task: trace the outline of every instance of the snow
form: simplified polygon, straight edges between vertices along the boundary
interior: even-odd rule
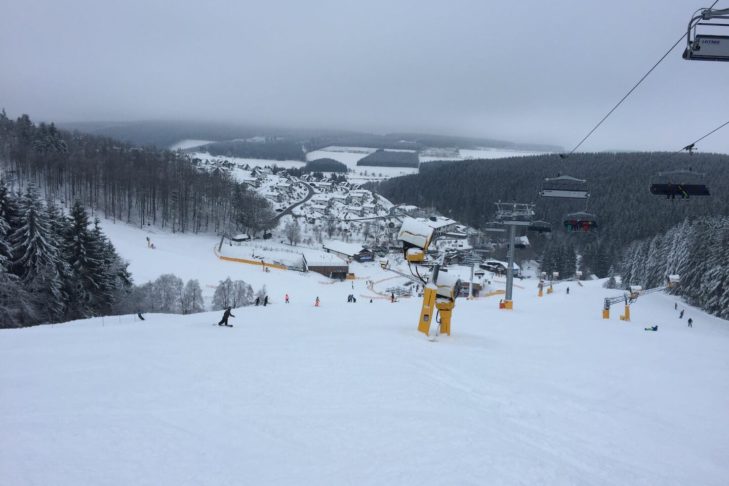
[[[729,478],[729,359],[729,324],[679,302],[686,312],[682,321],[674,309],[675,298],[659,293],[640,297],[631,307],[632,322],[600,318],[605,295],[601,279],[537,298],[537,279],[515,280],[513,311],[498,310],[498,297],[456,301],[451,335],[432,343],[416,331],[421,300],[406,297],[393,304],[378,294],[406,280],[371,264],[351,264],[359,280],[333,283],[321,275],[275,270],[217,260],[212,250],[218,238],[146,231],[104,221],[104,229],[130,265],[137,283],[167,272],[213,284],[228,275],[268,289],[272,306],[235,309],[231,329],[215,327],[220,312],[181,316],[150,314],[143,323],[130,316],[96,318],[59,325],[0,331],[0,479],[7,485],[390,484],[726,485]],[[157,249],[146,249],[145,236],[149,234]],[[659,325],[658,333],[642,331],[648,325]],[[345,302],[351,292],[357,297],[356,305]],[[685,326],[689,316],[695,321],[692,330]],[[365,280],[375,281],[371,292]],[[287,292],[292,303],[282,303]],[[312,306],[318,296],[322,307]]]
[[[205,140],[191,139],[186,139],[177,142],[169,147],[170,150],[184,150],[197,147],[211,143],[214,141]]]
[[[353,243],[349,243],[337,240],[330,240],[323,244],[323,249],[349,256],[353,256],[359,254],[363,250],[363,246],[361,244]]]
[[[475,149],[458,149],[458,156],[447,156],[443,157],[437,156],[420,156],[421,163],[435,161],[455,161],[462,160],[485,159],[496,159],[537,155],[543,154],[545,152],[525,151],[483,147]]]

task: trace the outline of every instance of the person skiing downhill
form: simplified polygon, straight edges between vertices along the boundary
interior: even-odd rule
[[[680,311],[679,318],[682,319],[684,315],[684,311],[683,309]]]
[[[227,323],[229,322],[228,321],[229,317],[236,317],[232,314],[231,309],[232,311],[231,307],[227,307],[229,308],[226,308],[222,318],[220,322],[217,324],[220,326],[225,326],[232,327],[232,325]]]
[[[287,293],[285,296],[285,303],[288,304],[289,302],[289,296]]]
[[[694,319],[690,318],[688,320],[688,327],[692,328],[693,326],[693,320]]]
[[[268,305],[268,297],[267,294],[264,298],[263,307],[264,305],[264,307]]]

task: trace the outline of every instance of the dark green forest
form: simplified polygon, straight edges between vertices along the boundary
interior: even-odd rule
[[[424,207],[432,206],[445,215],[481,229],[494,218],[495,201],[536,202],[536,218],[550,221],[554,230],[552,240],[566,239],[579,250],[587,244],[599,244],[615,256],[630,242],[659,234],[688,218],[729,214],[729,156],[712,154],[625,153],[583,153],[562,160],[557,154],[492,160],[478,160],[455,162],[436,162],[421,164],[419,174],[400,177],[379,183],[373,188],[394,202],[415,204]],[[705,173],[713,196],[671,200],[648,193],[651,178],[660,171],[689,169]],[[588,201],[539,198],[538,194],[544,179],[558,175],[569,175],[587,180],[591,196]],[[594,234],[565,235],[562,223],[565,214],[586,209],[596,215],[599,227]],[[540,238],[529,238],[539,243]]]
[[[380,149],[357,161],[357,166],[369,166],[392,167],[408,167],[417,168],[419,163],[418,153],[416,152],[390,151]]]

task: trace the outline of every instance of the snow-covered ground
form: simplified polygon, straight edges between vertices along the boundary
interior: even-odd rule
[[[376,151],[376,149],[360,147],[347,147],[331,146],[323,149],[307,153],[306,157],[308,161],[324,158],[330,158],[345,164],[353,172],[347,173],[347,180],[361,184],[372,181],[377,181],[405,175],[414,174],[418,172],[418,168],[392,167],[362,166],[357,166],[357,162],[368,155]]]
[[[188,139],[184,139],[186,140],[181,140],[174,144],[169,147],[170,150],[184,150],[197,147],[208,144],[213,142],[208,140]]]
[[[170,272],[211,285],[228,275],[268,289],[272,306],[235,309],[234,329],[214,327],[220,312],[184,316],[148,315],[144,323],[125,316],[0,332],[0,483],[10,485],[385,484],[726,485],[729,481],[729,324],[687,306],[683,321],[677,318],[673,297],[658,294],[642,297],[632,306],[632,323],[618,321],[619,308],[612,308],[613,319],[601,320],[602,299],[620,292],[603,289],[597,281],[557,286],[554,294],[536,298],[536,279],[516,280],[513,311],[498,310],[498,297],[456,302],[451,335],[432,343],[415,330],[421,302],[414,298],[391,303],[367,289],[366,280],[373,280],[378,291],[403,281],[373,264],[352,266],[359,280],[332,283],[320,275],[279,271],[263,272],[258,267],[216,260],[211,248],[218,242],[214,237],[149,233],[158,249],[147,250],[144,231],[108,222],[103,226],[139,282]],[[659,332],[644,332],[644,326],[659,324]],[[354,305],[345,301],[351,292],[359,299]],[[694,318],[694,328],[686,328],[686,318]],[[283,304],[283,294],[290,294],[291,304]]]
[[[421,156],[420,159],[421,163],[426,162],[446,160],[453,161],[479,159],[494,159],[538,155],[542,154],[544,152],[522,151],[492,148],[480,148],[478,149],[458,149],[458,156],[449,156],[445,157],[433,156]]]

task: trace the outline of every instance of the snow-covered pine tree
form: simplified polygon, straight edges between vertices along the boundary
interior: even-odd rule
[[[102,231],[99,218],[95,218],[92,233],[92,240],[100,255],[102,264],[99,279],[100,288],[96,300],[96,310],[103,313],[108,313],[111,309],[116,298],[119,292],[127,291],[132,286],[131,276],[128,271],[128,264],[121,259],[117,253],[113,245]]]
[[[70,296],[72,317],[90,317],[105,301],[103,283],[104,277],[103,264],[102,245],[88,228],[89,222],[87,214],[80,202],[76,201],[72,207],[70,214],[70,224],[68,228],[64,244],[64,252],[71,269],[74,285]]]
[[[19,278],[25,290],[31,294],[36,307],[38,316],[42,321],[57,322],[64,316],[66,297],[63,292],[63,280],[59,270],[62,266],[60,261],[62,257],[59,244],[50,230],[46,212],[33,186],[29,186],[19,204],[21,224],[10,237],[12,248],[13,260],[10,268]]]

